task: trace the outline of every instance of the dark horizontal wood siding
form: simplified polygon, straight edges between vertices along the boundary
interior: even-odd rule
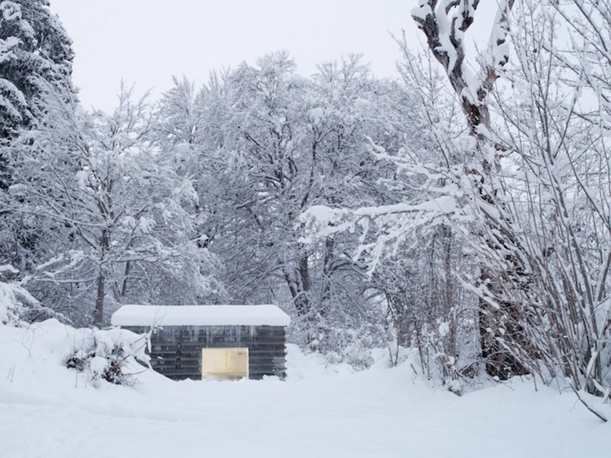
[[[222,348],[245,347],[249,348],[249,379],[261,379],[264,375],[277,376],[283,380],[286,376],[286,339],[284,327],[274,326],[163,326],[153,330],[150,347],[151,366],[156,371],[174,380],[192,379],[200,380],[202,372],[201,353],[202,348]],[[146,327],[125,326],[124,328],[137,333],[146,333],[151,329]]]

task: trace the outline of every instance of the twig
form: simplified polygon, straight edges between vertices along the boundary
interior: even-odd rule
[[[569,383],[569,385],[579,400],[587,409],[601,420],[606,423],[608,420],[603,414],[593,409],[581,396],[578,390],[574,387],[572,383]]]

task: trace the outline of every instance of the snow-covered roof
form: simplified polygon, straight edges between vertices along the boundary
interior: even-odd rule
[[[125,305],[120,308],[112,315],[111,324],[115,326],[182,326],[186,325],[205,326],[288,326],[290,322],[290,317],[275,305],[223,305],[175,306]]]

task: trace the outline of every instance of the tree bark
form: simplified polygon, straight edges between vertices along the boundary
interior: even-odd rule
[[[109,230],[106,228],[102,230],[100,241],[100,246],[101,250],[100,257],[99,272],[97,280],[97,290],[94,314],[93,325],[99,328],[103,327],[104,315],[105,293],[105,285],[106,281],[105,266],[104,266],[106,254],[110,246],[109,237]]]
[[[94,326],[100,328],[103,326],[104,307],[105,297],[105,276],[103,271],[103,267],[100,267],[100,270],[97,281],[97,293],[95,307],[93,323]]]

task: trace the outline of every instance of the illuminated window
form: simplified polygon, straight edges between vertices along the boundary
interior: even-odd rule
[[[241,378],[248,378],[249,373],[248,368],[248,348],[204,348],[202,351],[202,379],[207,380],[235,380]]]

